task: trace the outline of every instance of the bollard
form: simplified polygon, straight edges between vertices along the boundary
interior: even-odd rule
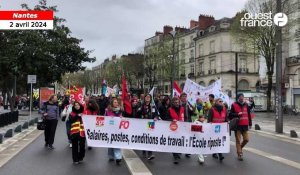
[[[18,125],[15,129],[14,132],[21,132],[22,130],[22,125]]]
[[[257,124],[255,124],[255,130],[261,130],[260,126]]]
[[[29,123],[27,122],[25,122],[22,127],[22,129],[28,129],[29,125]]]
[[[4,136],[4,137],[8,138],[6,137],[12,137],[13,135],[13,131],[14,130],[11,129],[7,130]]]
[[[4,143],[3,142],[3,136],[4,135],[0,134],[0,144]]]
[[[295,130],[290,130],[290,137],[294,138],[298,138],[298,136]]]
[[[31,126],[34,125],[35,121],[35,119],[31,119],[29,122],[30,127]]]

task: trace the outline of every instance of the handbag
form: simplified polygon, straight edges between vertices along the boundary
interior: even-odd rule
[[[229,123],[230,130],[235,130],[236,129],[238,125],[239,119],[238,117],[231,119]]]
[[[45,130],[45,120],[43,119],[39,119],[37,123],[37,129],[40,130]]]

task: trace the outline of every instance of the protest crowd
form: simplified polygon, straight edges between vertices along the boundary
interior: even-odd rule
[[[194,103],[189,102],[185,92],[180,92],[171,96],[166,95],[154,94],[152,90],[149,94],[129,94],[126,87],[122,87],[122,95],[110,94],[107,96],[104,94],[95,96],[95,95],[90,96],[86,95],[82,101],[72,98],[67,94],[63,95],[59,94],[50,96],[49,101],[45,102],[42,108],[42,115],[45,122],[45,147],[50,150],[55,149],[54,145],[57,122],[61,120],[65,122],[66,130],[66,142],[72,150],[72,157],[74,165],[81,163],[84,159],[85,155],[86,147],[90,150],[93,148],[86,146],[86,135],[82,119],[83,115],[109,116],[139,119],[149,119],[158,122],[162,121],[175,122],[202,123],[227,123],[230,128],[230,133],[234,134],[236,142],[236,151],[237,159],[243,161],[243,149],[249,141],[249,135],[248,130],[252,125],[252,107],[254,102],[250,104],[246,102],[242,93],[238,94],[237,101],[230,104],[224,101],[224,98],[216,97],[216,94],[207,94],[207,101],[204,101],[200,98],[196,99]],[[108,148],[108,161],[115,162],[118,166],[122,161],[122,154],[120,148]],[[141,155],[150,161],[155,159],[155,151],[144,150]],[[183,155],[175,152],[171,154],[173,155],[173,164],[179,164],[182,159]],[[224,153],[216,153],[211,156],[218,161],[222,162],[226,156]],[[200,163],[203,164],[205,156],[199,153],[197,156]],[[192,154],[185,154],[183,157],[190,158]],[[58,95],[60,98],[60,104],[58,104]]]

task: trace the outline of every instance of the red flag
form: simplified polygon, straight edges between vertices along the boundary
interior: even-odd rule
[[[125,76],[123,76],[122,79],[122,98],[125,112],[130,115],[132,114],[132,110],[129,95],[128,97],[128,93],[127,86]]]
[[[175,96],[179,97],[182,92],[181,88],[179,87],[176,81],[174,81],[173,84],[173,97],[177,97]]]

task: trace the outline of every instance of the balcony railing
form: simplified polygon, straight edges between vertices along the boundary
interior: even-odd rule
[[[208,70],[208,74],[216,74],[216,69],[210,69],[212,70]]]
[[[190,78],[194,77],[194,73],[189,73],[188,76],[188,78]]]
[[[197,72],[197,76],[201,76],[205,75],[204,71],[199,71],[201,72]]]
[[[292,65],[296,65],[300,64],[300,55],[298,55],[296,56],[290,57],[286,59],[286,63],[288,66]]]
[[[239,72],[242,73],[248,73],[249,72],[248,68],[239,68]]]

